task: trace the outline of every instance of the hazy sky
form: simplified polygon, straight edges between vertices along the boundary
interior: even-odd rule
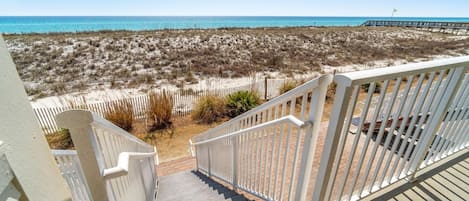
[[[132,16],[242,16],[390,16],[393,8],[399,9],[395,16],[452,17],[469,17],[469,0],[347,0],[243,0],[132,0],[2,0],[0,8],[0,16],[14,16],[23,15],[30,16],[39,15],[60,16],[79,15],[96,16],[109,15]]]

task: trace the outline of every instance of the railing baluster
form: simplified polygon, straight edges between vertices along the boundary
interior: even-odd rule
[[[371,156],[373,156],[377,153],[380,144],[385,131],[385,128],[388,124],[388,120],[391,116],[392,110],[396,101],[395,101],[399,93],[399,87],[400,89],[402,79],[398,78],[395,82],[395,85],[391,96],[390,103],[382,120],[381,127],[380,125],[378,136],[375,142]],[[386,152],[386,148],[388,145],[388,139],[390,140],[392,134],[387,134],[387,136],[382,150],[377,162],[377,167],[376,167],[374,172],[371,177],[371,181],[369,186],[366,191],[371,192],[376,179],[376,177],[380,169]],[[369,162],[365,171],[365,174],[367,174],[371,171],[371,167],[373,163],[374,159],[374,157]],[[359,192],[363,192],[364,188],[366,182],[363,182]],[[401,104],[405,102],[406,101],[401,101]],[[398,112],[395,116],[399,116]]]
[[[410,162],[411,166],[409,171],[413,173],[409,177],[410,180],[413,180],[417,171],[421,164],[429,147],[435,136],[440,125],[443,120],[446,113],[457,91],[461,84],[465,74],[467,68],[461,67],[455,69],[451,69],[448,75],[448,79],[450,79],[446,88],[446,92],[444,96],[440,100],[439,106],[432,117],[429,121],[429,126],[424,130],[427,131],[423,133],[423,138],[416,151],[415,156]],[[451,73],[452,70],[455,73]]]
[[[368,90],[368,94],[365,100],[365,104],[362,111],[360,118],[360,122],[356,131],[355,137],[353,143],[347,162],[345,169],[345,175],[342,180],[338,193],[338,197],[340,200],[342,196],[346,185],[353,160],[356,153],[356,150],[361,136],[361,132],[363,125],[364,127],[365,120],[368,114],[369,107],[376,85],[376,83],[371,83],[369,88]]]
[[[396,136],[391,153],[395,153],[399,143],[396,143],[396,140],[401,140],[401,136],[402,136],[405,129],[405,126],[410,117],[411,113],[417,102],[416,100],[420,90],[420,88],[424,80],[425,75],[422,74],[421,73],[417,82],[417,85],[412,92],[413,94],[411,97],[410,102],[405,111],[403,119],[399,127],[398,135]],[[392,183],[392,180],[395,173],[396,168],[400,161],[400,157],[402,156],[405,146],[400,145],[396,160],[392,165],[387,183]],[[406,133],[404,136],[403,142],[407,141],[410,135],[410,133]],[[416,111],[414,116],[419,114]],[[391,154],[391,159],[394,158]]]
[[[347,200],[349,200],[352,195],[359,176],[361,168],[364,162],[365,156],[367,152],[369,144],[370,144],[371,136],[375,128],[378,117],[382,106],[385,99],[387,89],[389,84],[390,83],[387,79],[384,83],[383,87],[381,89],[380,97],[378,101],[378,105],[374,109],[374,113],[371,122],[371,124],[366,135],[366,140],[365,138],[364,146],[361,151],[361,154],[358,161],[358,166],[354,169],[356,169],[356,171],[353,177],[352,183],[347,194]],[[375,89],[377,83],[373,82],[369,89],[373,93]],[[361,136],[362,130],[357,130],[356,137],[358,138],[360,134]],[[366,181],[367,176],[365,176],[363,180],[364,184]],[[364,121],[364,118],[363,120],[360,121]]]

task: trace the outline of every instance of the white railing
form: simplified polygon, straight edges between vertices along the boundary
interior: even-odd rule
[[[198,170],[223,180],[239,188],[265,199],[280,200],[291,200],[305,198],[313,165],[313,157],[315,153],[320,124],[327,88],[331,81],[331,75],[325,75],[308,82],[294,89],[219,126],[193,138],[190,142],[195,149]],[[302,127],[303,121],[313,126]]]
[[[300,130],[305,124],[293,116],[289,115],[284,117],[241,130],[225,135],[199,142],[193,144],[197,153],[198,169],[209,175],[220,179],[230,184],[235,188],[242,189],[266,200],[273,200],[277,199],[282,200],[294,196],[293,188],[288,187],[296,185],[297,179],[293,180],[286,178],[290,177],[291,171],[297,169],[298,163],[294,162],[291,158],[300,158],[301,153],[294,151],[301,145],[295,142],[300,139],[299,134]],[[290,146],[295,149],[289,149]]]
[[[192,139],[199,170],[264,199],[273,200],[357,200],[405,178],[412,181],[418,171],[432,163],[462,150],[467,150],[469,143],[469,57],[454,58],[337,75],[334,79],[337,85],[333,106],[325,140],[317,137],[318,122],[314,121],[310,129],[302,129],[301,122],[312,122],[310,117],[320,117],[322,109],[314,109],[323,106],[318,100],[324,100],[324,93],[317,93],[314,99],[315,90],[321,88],[320,79],[311,81],[275,99],[200,135]],[[295,117],[301,124],[279,125],[274,122]],[[315,148],[321,154],[314,156]],[[365,84],[369,85],[368,90],[363,89]]]
[[[93,200],[122,200],[151,201],[155,200],[157,184],[156,166],[157,156],[156,149],[97,115],[88,111],[80,110],[73,110],[59,114],[56,118],[58,125],[62,128],[69,129],[73,141],[77,151],[88,186],[90,186],[90,194]]]
[[[442,159],[469,146],[469,74],[466,73],[464,80],[449,108],[441,127],[438,131],[435,138],[430,146],[430,150],[426,156],[424,161],[419,168],[422,168]]]
[[[468,145],[467,103],[468,87],[468,80],[463,80],[469,67],[469,56],[450,59],[412,64],[374,70],[349,73],[337,75],[334,79],[337,84],[335,100],[321,157],[321,162],[312,193],[312,200],[354,200],[362,198],[391,184],[404,178],[413,179],[419,168],[425,166],[424,160],[433,161],[462,149]],[[368,92],[360,88],[365,84],[370,84]],[[374,93],[379,82],[381,89]],[[363,100],[364,105],[356,104]]]
[[[52,150],[52,154],[54,157],[61,173],[68,185],[74,201],[91,201],[90,191],[85,179],[77,153],[75,150]]]

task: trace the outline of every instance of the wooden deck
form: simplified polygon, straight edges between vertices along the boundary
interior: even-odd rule
[[[368,197],[363,200],[393,200],[397,201],[420,200],[469,200],[469,150],[467,149],[462,151],[463,153],[456,154],[456,156],[445,159],[424,169],[422,173],[418,176],[416,181],[412,183],[405,181],[401,181],[373,194],[369,197]]]

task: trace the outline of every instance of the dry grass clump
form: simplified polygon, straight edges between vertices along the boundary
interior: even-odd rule
[[[104,115],[105,119],[109,120],[110,121],[119,127],[127,131],[131,131],[132,129],[134,118],[134,113],[132,105],[129,99],[123,99],[121,100],[114,101],[106,103],[106,109]]]
[[[54,95],[90,89],[97,85],[114,88],[151,88],[167,83],[182,86],[198,82],[200,77],[247,77],[252,71],[263,72],[280,72],[288,75],[313,71],[319,71],[322,66],[333,66],[357,64],[363,65],[374,61],[402,59],[408,61],[420,58],[431,58],[435,55],[453,55],[469,54],[469,38],[441,34],[406,28],[366,27],[290,27],[285,28],[221,29],[194,30],[120,31],[91,32],[83,33],[29,34],[15,34],[5,36],[6,42],[23,81],[36,84],[28,86],[28,94],[38,96]],[[30,86],[42,86],[39,90]]]
[[[74,146],[70,133],[68,129],[61,129],[61,130],[55,133],[49,135],[45,135],[51,149],[61,149],[59,150],[68,149],[72,149]]]
[[[165,91],[161,92],[163,93],[151,92],[148,95],[149,99],[147,115],[148,120],[150,123],[148,130],[150,132],[160,129],[171,127],[172,123],[171,121],[172,115],[173,106],[174,106],[173,96]]]
[[[219,121],[225,116],[226,112],[226,99],[222,97],[215,95],[208,95],[201,97],[197,102],[193,111],[191,115],[192,119],[200,123],[211,123]]]
[[[283,94],[297,87],[298,85],[299,87],[299,83],[294,81],[288,80],[284,82],[279,88],[279,94]]]

